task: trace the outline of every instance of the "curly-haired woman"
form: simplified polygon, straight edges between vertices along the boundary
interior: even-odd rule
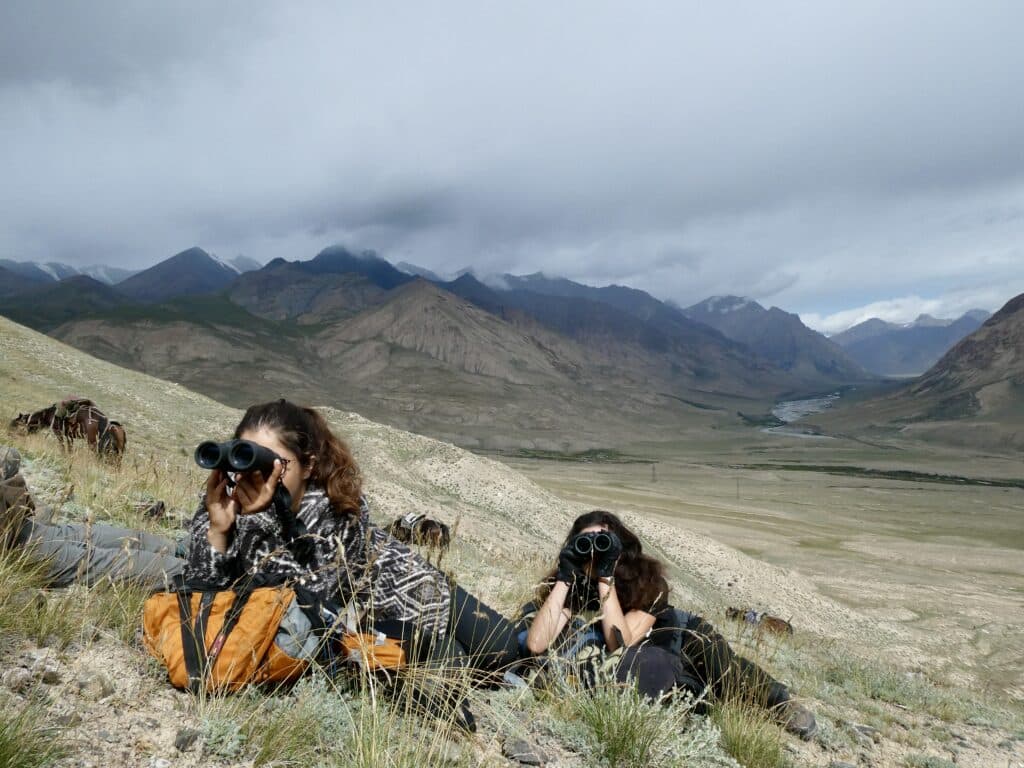
[[[722,697],[741,696],[770,708],[785,728],[808,740],[817,731],[813,714],[790,698],[789,690],[752,662],[735,654],[721,635],[701,617],[672,608],[668,602],[669,589],[661,562],[644,553],[640,539],[613,513],[597,510],[576,518],[558,556],[558,566],[541,582],[537,601],[526,608],[528,628],[519,634],[525,651],[536,656],[550,652],[558,659],[594,658],[594,648],[603,651],[603,658],[614,663],[617,680],[634,679],[642,693],[656,699],[676,688],[688,689],[696,696]],[[584,679],[593,673],[584,669]]]

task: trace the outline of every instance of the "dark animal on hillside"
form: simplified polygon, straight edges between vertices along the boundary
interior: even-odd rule
[[[760,613],[752,609],[747,610],[730,607],[725,611],[728,618],[754,625],[760,631],[765,631],[777,634],[786,634],[791,635],[795,632],[790,621],[764,613]]]
[[[402,542],[420,545],[443,552],[447,551],[450,545],[450,529],[446,524],[426,517],[424,513],[412,513],[395,520],[389,527],[388,531],[393,537]]]
[[[117,462],[124,455],[127,443],[126,429],[119,421],[109,420],[106,429],[101,431],[96,450],[101,457],[108,457]]]
[[[56,403],[46,408],[30,413],[21,413],[9,423],[9,431],[20,431],[26,433],[33,433],[38,431],[43,428],[51,428],[55,419]]]
[[[127,442],[126,431],[120,423],[110,419],[90,400],[82,398],[73,398],[29,414],[19,414],[8,426],[13,430],[22,429],[29,434],[48,427],[63,445],[69,448],[75,439],[84,438],[89,446],[102,457],[119,461],[125,450]]]

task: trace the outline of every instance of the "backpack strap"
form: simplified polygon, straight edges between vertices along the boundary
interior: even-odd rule
[[[252,584],[244,584],[236,587],[235,596],[225,618],[224,624],[208,650],[206,646],[206,632],[217,591],[205,591],[201,593],[199,609],[195,617],[192,616],[191,599],[194,592],[187,589],[174,590],[177,597],[182,638],[182,648],[188,683],[187,689],[193,693],[198,693],[204,686],[205,680],[227,638],[237,625],[242,612],[252,593]]]
[[[695,618],[693,614],[668,605],[657,614],[655,623],[650,632],[649,638],[651,643],[667,650],[673,655],[679,655],[682,649],[683,633],[687,628],[690,622]]]
[[[201,690],[205,663],[206,652],[204,639],[196,637],[193,626],[191,611],[191,593],[179,589],[176,593],[178,604],[184,662],[188,681],[187,690],[193,693],[197,693]]]

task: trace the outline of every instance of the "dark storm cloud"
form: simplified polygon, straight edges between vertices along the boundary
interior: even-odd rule
[[[940,313],[976,301],[989,308],[1023,289],[1024,59],[1018,42],[1024,11],[1020,3],[613,4],[609,3],[486,4],[14,3],[0,9],[0,255],[77,263],[147,264],[195,243],[225,255],[306,258],[335,241],[446,272],[471,264],[483,273],[547,271],[590,282],[632,284],[686,304],[716,293],[739,293],[800,312],[830,330],[841,313],[886,299],[891,320],[929,301]]]
[[[0,10],[0,87],[62,82],[103,93],[137,85],[142,81],[167,74],[177,67],[213,64],[233,48],[246,44],[245,37],[266,34],[260,23],[264,17],[256,4],[232,0],[198,4],[172,2],[101,0],[69,2],[39,2],[35,0],[6,0]]]

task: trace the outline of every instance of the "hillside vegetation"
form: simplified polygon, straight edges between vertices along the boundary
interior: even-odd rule
[[[642,517],[624,509],[625,520],[670,567],[674,603],[706,614],[742,648],[789,682],[818,714],[822,734],[810,745],[795,741],[748,711],[719,706],[712,721],[691,718],[682,702],[663,708],[638,701],[627,692],[603,689],[595,697],[568,689],[545,695],[524,690],[480,691],[472,699],[482,727],[474,737],[453,733],[447,724],[424,721],[385,699],[311,680],[290,691],[258,692],[222,699],[173,692],[136,640],[140,595],[122,587],[40,591],[37,577],[14,555],[0,559],[0,762],[11,754],[11,765],[319,765],[374,766],[508,765],[517,739],[543,752],[549,765],[689,765],[810,766],[843,760],[881,766],[936,765],[954,751],[959,765],[981,768],[1024,759],[1024,721],[1014,704],[932,682],[911,660],[921,655],[906,632],[828,600],[797,574],[763,563],[674,523]],[[172,535],[193,506],[202,478],[189,458],[197,440],[228,435],[241,413],[182,387],[104,362],[0,318],[0,398],[7,418],[73,394],[91,397],[129,428],[129,453],[120,469],[100,465],[85,451],[65,453],[47,436],[8,438],[23,452],[26,477],[38,499],[54,506],[58,518],[142,525]],[[425,511],[453,526],[455,545],[442,564],[467,587],[506,613],[521,605],[573,517],[581,511],[504,465],[444,443],[376,424],[354,413],[324,408],[330,423],[352,443],[378,523],[411,511]],[[768,594],[780,614],[800,617],[798,634],[786,641],[755,636],[721,617],[727,599],[757,603]],[[147,521],[138,510],[157,497],[175,510],[166,521]],[[723,573],[740,583],[726,598]]]

